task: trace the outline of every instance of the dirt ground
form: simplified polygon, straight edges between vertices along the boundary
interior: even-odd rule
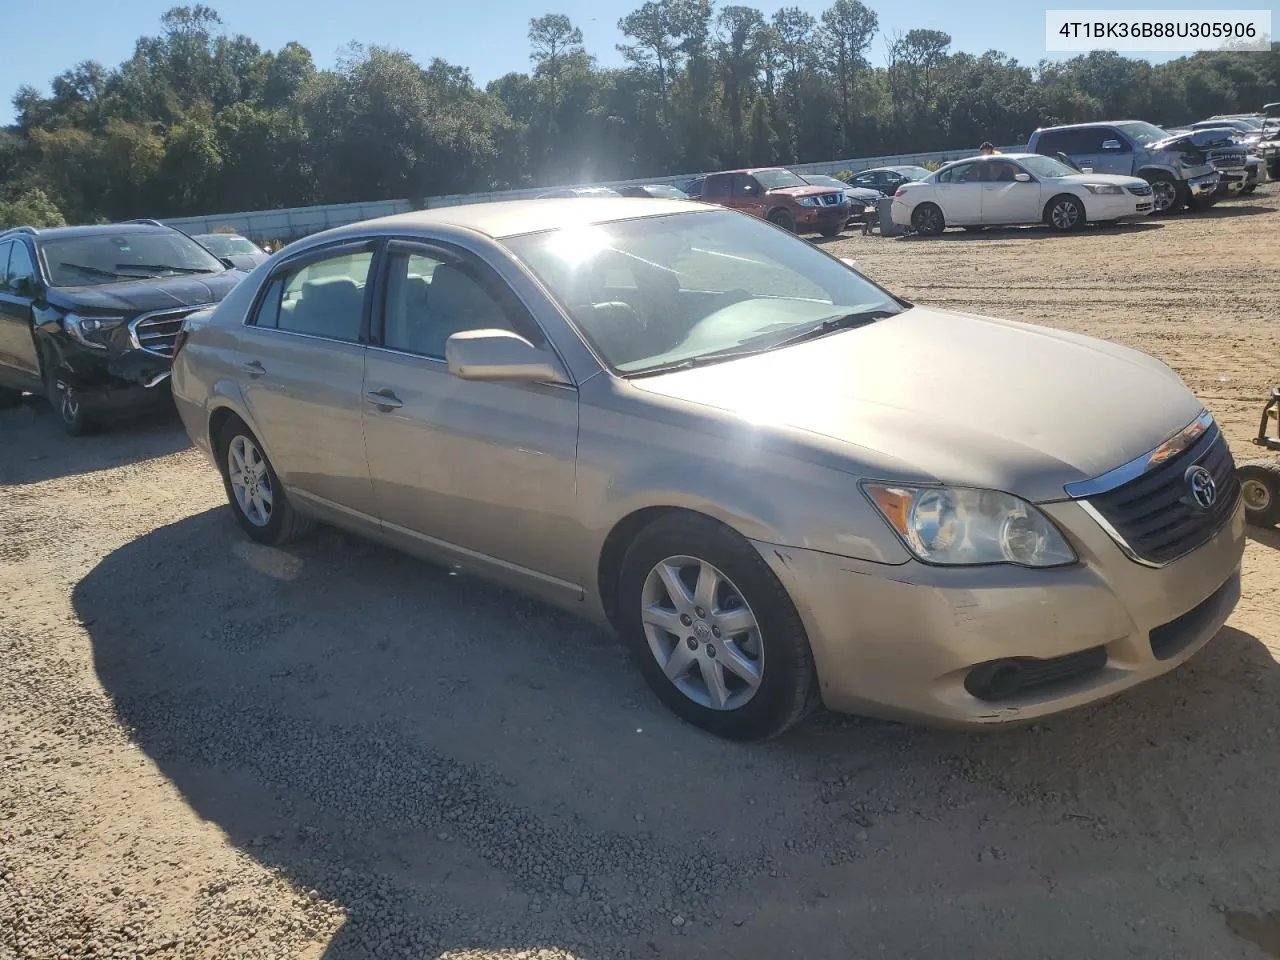
[[[1027,728],[972,736],[825,715],[765,746],[722,743],[682,725],[657,705],[610,636],[540,605],[330,530],[286,551],[251,546],[234,526],[215,475],[172,418],[79,440],[61,437],[42,405],[0,414],[0,958],[104,957],[753,958],[1280,958],[1280,615],[1280,533],[1253,533],[1246,557],[1244,598],[1223,633],[1185,667],[1113,701]],[[920,240],[850,237],[833,245],[891,288],[923,304],[1028,319],[1124,342],[1166,359],[1221,419],[1241,460],[1263,396],[1280,375],[1280,187],[1196,216],[1061,237],[1021,229]]]

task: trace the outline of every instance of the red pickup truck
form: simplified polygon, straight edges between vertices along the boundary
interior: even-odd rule
[[[817,232],[826,237],[834,237],[842,231],[850,215],[850,205],[842,191],[808,184],[793,172],[780,168],[757,168],[711,174],[706,177],[699,197],[702,201],[735,209],[769,221],[793,232]]]

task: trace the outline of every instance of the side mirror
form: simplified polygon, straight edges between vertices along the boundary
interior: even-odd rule
[[[843,264],[860,273],[862,273],[859,262],[851,258],[846,258],[842,257],[840,259]]]
[[[1109,139],[1102,142],[1102,151],[1119,151],[1123,149],[1121,142],[1119,140]]]
[[[1014,181],[1022,183],[1028,183],[1032,181],[1032,177],[1028,174],[1023,172],[1019,172],[1014,175]]]
[[[445,351],[449,372],[463,380],[543,382],[568,385],[569,380],[552,354],[536,346],[520,335],[499,329],[481,329],[459,332],[450,336],[446,342]]]
[[[35,280],[31,277],[25,276],[20,276],[11,281],[11,291],[15,296],[27,298],[28,297],[33,298],[38,295],[38,286]]]

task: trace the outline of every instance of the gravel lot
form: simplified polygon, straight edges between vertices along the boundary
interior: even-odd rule
[[[257,547],[238,534],[212,468],[189,446],[175,418],[75,441],[60,435],[42,405],[0,413],[0,958],[103,957],[456,958],[1149,958],[1280,958],[1280,739],[1279,534],[1255,532],[1247,550],[1244,599],[1225,631],[1185,668],[1114,701],[1025,729],[969,736],[826,715],[767,745],[724,744],[680,724],[655,703],[611,636],[529,601],[328,529],[287,551]],[[1198,215],[1065,237],[1023,230],[950,235],[929,241],[850,237],[831,245],[905,296],[929,304],[1058,325],[1137,346],[1171,363],[1223,422],[1240,460],[1280,358],[1280,188]]]

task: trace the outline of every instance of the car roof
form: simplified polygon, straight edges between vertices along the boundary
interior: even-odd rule
[[[104,224],[45,228],[36,230],[33,235],[41,240],[56,239],[67,239],[87,236],[104,235],[117,236],[123,234],[169,234],[175,232],[172,228],[147,224],[138,224],[124,223],[122,224]]]
[[[355,228],[376,225],[380,228],[430,228],[444,226],[458,227],[498,239],[551,230],[566,226],[596,224],[671,214],[686,214],[697,210],[723,212],[723,208],[679,199],[617,197],[556,198],[504,201],[443,207],[400,214],[339,228],[338,232],[361,232]]]
[[[1057,125],[1040,128],[1035,131],[1035,133],[1043,133],[1054,131],[1084,129],[1101,126],[1114,126],[1122,124],[1144,122],[1131,119],[1121,119],[1119,120],[1097,121],[1072,124]]]

